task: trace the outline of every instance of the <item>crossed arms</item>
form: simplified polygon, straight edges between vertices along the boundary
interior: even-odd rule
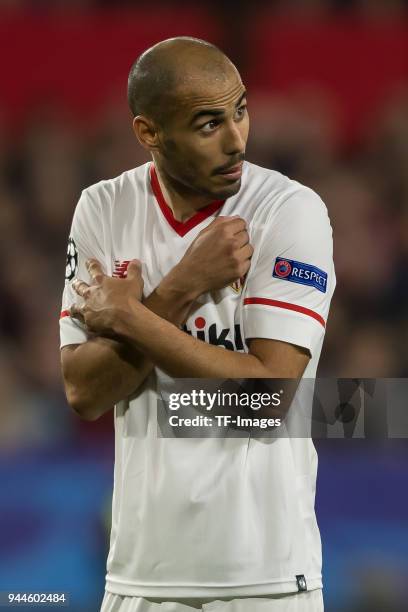
[[[301,378],[310,357],[309,352],[301,347],[275,340],[256,338],[248,340],[249,354],[243,354],[205,343],[183,332],[178,326],[185,322],[196,299],[206,292],[223,288],[248,272],[252,250],[244,221],[237,217],[219,217],[200,233],[180,261],[161,282],[149,297],[142,299],[143,285],[140,263],[135,260],[130,262],[126,279],[111,278],[103,274],[100,263],[91,259],[87,265],[91,280],[90,285],[80,280],[74,282],[74,289],[84,300],[82,307],[72,306],[70,315],[84,322],[91,337],[85,344],[65,346],[61,352],[62,371],[68,403],[83,419],[94,420],[109,410],[117,402],[135,393],[155,365],[173,377],[236,378]]]

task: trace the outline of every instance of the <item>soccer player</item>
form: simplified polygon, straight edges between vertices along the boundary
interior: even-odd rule
[[[332,233],[325,205],[312,190],[272,170],[244,161],[249,125],[245,89],[237,69],[221,51],[205,41],[184,37],[162,41],[140,55],[129,73],[128,95],[136,138],[151,155],[153,161],[84,190],[75,211],[69,243],[61,326],[62,368],[68,403],[83,417],[92,421],[115,405],[115,466],[111,539],[102,612],[136,612],[212,610],[219,612],[322,611],[321,546],[314,510],[317,455],[310,437],[267,439],[255,436],[181,439],[157,438],[157,392],[174,377],[211,378],[314,378],[318,364],[335,279],[332,257]],[[294,419],[305,410],[296,394],[290,410]]]

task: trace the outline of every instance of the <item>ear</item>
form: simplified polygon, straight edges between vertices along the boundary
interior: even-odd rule
[[[150,151],[158,148],[159,141],[158,138],[158,131],[153,121],[146,117],[142,115],[137,115],[133,120],[133,129],[136,136],[140,144],[146,149]]]

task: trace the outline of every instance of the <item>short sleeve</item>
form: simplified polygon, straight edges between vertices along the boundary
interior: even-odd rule
[[[90,278],[86,266],[87,258],[95,258],[102,262],[104,261],[101,215],[101,211],[85,189],[82,193],[75,210],[68,240],[65,276],[65,283],[62,300],[62,306],[60,316],[60,347],[72,344],[80,344],[86,342],[88,338],[85,328],[81,323],[69,316],[69,309],[75,303],[80,303],[81,298],[76,294],[72,287],[72,282],[75,277],[89,283]]]
[[[272,211],[262,230],[262,234],[258,238],[260,243],[256,259],[251,267],[246,284],[243,305],[243,322],[245,339],[256,338],[266,338],[279,340],[301,346],[309,350],[312,355],[321,341],[325,331],[331,298],[335,287],[335,275],[333,261],[333,251],[332,230],[325,205],[319,197],[310,189],[303,187],[281,203],[278,209]]]

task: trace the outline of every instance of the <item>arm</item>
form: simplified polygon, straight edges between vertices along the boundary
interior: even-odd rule
[[[309,351],[300,346],[270,339],[256,338],[249,340],[249,354],[230,351],[221,347],[213,346],[184,333],[150,312],[146,312],[143,305],[134,301],[127,316],[118,318],[115,327],[115,333],[124,338],[129,345],[136,347],[149,357],[151,361],[171,376],[190,378],[276,378],[289,380],[281,380],[281,385],[285,392],[279,408],[263,407],[257,413],[258,417],[284,418],[290,406],[299,382],[310,359]],[[240,408],[235,408],[233,412],[241,413]],[[146,333],[147,328],[151,333]]]
[[[177,266],[166,276],[157,288],[143,303],[146,310],[152,311],[158,317],[176,325],[184,323],[195,299],[204,292],[222,287],[246,273],[249,267],[252,248],[248,243],[249,238],[244,223],[240,218],[218,218],[199,234]],[[122,339],[102,336],[97,332],[84,344],[63,347],[61,355],[63,376],[68,402],[77,413],[84,418],[94,420],[108,410],[118,401],[134,393],[152,369],[153,363],[135,347]],[[105,287],[126,289],[126,282],[135,284],[129,288],[129,295],[141,294],[141,280],[136,272],[127,279],[110,279],[104,276],[98,263],[94,260],[87,268],[93,283],[104,283]],[[83,320],[77,308],[74,315]],[[85,283],[81,283],[82,289],[90,287]],[[146,330],[149,335],[154,332]]]
[[[133,351],[143,353],[150,361],[173,377],[240,378],[291,378],[300,379],[310,358],[309,352],[301,347],[284,342],[267,339],[251,339],[250,344],[250,354],[243,354],[207,344],[186,334],[148,309],[133,296],[123,301],[116,293],[115,300],[117,305],[108,304],[102,288],[95,288],[97,293],[90,295],[82,309],[83,315],[87,325],[100,333],[107,333],[119,338]],[[279,409],[283,413],[289,408],[290,400],[297,386],[290,382],[285,398],[288,400]],[[106,303],[102,309],[100,300]],[[277,416],[268,413],[263,416]],[[94,314],[99,312],[99,318]]]
[[[249,354],[232,353],[219,347],[209,345],[184,334],[148,310],[133,296],[125,304],[119,294],[112,300],[101,286],[95,288],[95,293],[86,300],[83,310],[87,326],[102,334],[114,334],[134,348],[143,352],[156,365],[172,376],[181,377],[248,378],[299,378],[303,373],[311,355],[319,349],[335,280],[332,262],[332,239],[327,214],[320,200],[308,190],[288,200],[274,221],[273,233],[276,238],[262,242],[256,268],[249,275],[244,303],[244,324],[249,347]],[[319,274],[319,283],[310,276],[302,278],[301,283],[296,276],[288,283],[287,275],[274,276],[272,272],[283,254],[292,260],[292,265],[310,269]],[[330,280],[322,287],[321,282],[324,277]],[[115,316],[108,315],[112,308],[116,311]],[[308,226],[313,227],[313,231],[303,231]],[[101,317],[94,316],[98,310]],[[331,274],[328,278],[325,269]]]
[[[295,378],[302,375],[309,359],[309,353],[291,344],[267,339],[252,339],[249,354],[228,351],[221,347],[213,346],[186,334],[152,312],[136,300],[132,300],[129,308],[114,319],[113,326],[114,333],[136,350],[140,350],[157,366],[173,377],[200,378]]]
[[[134,393],[146,378],[154,367],[152,362],[129,344],[119,340],[95,335],[83,344],[64,346],[61,352],[61,361],[64,384],[68,403],[76,413],[87,420],[95,420],[112,408],[115,403]],[[174,272],[172,286],[170,283],[171,277],[164,279],[163,283],[144,301],[144,306],[158,316],[166,319],[175,325],[180,325],[185,321],[195,295],[187,293],[182,287],[178,288]]]

